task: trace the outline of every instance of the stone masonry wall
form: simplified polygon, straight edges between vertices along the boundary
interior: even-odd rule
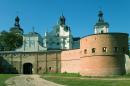
[[[32,72],[35,73],[39,73],[54,72],[60,72],[60,51],[52,51],[54,52],[50,51],[52,52],[48,51],[50,52],[0,52],[0,73],[23,73],[23,65],[26,63],[31,63],[33,65]]]

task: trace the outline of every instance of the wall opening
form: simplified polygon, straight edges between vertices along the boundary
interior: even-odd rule
[[[103,47],[102,50],[103,52],[107,52],[107,47]]]
[[[102,31],[101,29],[101,33],[104,33],[103,29]]]
[[[92,53],[95,53],[96,52],[96,48],[92,48]]]
[[[118,52],[118,47],[114,47],[114,52]]]
[[[31,63],[26,63],[24,64],[23,65],[23,74],[32,74],[32,70],[33,66]]]
[[[84,54],[87,54],[87,49],[85,49],[84,52]]]
[[[125,52],[125,48],[123,46],[122,51],[124,54]]]
[[[52,67],[49,67],[49,71],[53,70],[52,69]]]

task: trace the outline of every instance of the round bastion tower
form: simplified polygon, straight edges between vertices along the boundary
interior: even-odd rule
[[[109,24],[103,20],[103,13],[100,11],[98,15],[99,16],[99,20],[98,21],[94,27],[95,34],[92,34],[82,38],[80,41],[80,47],[82,51],[82,55],[80,59],[81,61],[81,67],[80,74],[83,76],[105,76],[118,75],[122,75],[126,73],[125,66],[125,54],[128,54],[128,34],[126,33],[108,33]]]

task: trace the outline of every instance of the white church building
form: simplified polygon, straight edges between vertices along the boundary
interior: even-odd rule
[[[22,48],[21,46],[18,50],[17,48],[16,51],[25,52],[34,52],[39,51],[54,50],[62,50],[77,49],[80,47],[80,38],[78,37],[73,37],[71,31],[70,27],[67,25],[66,24],[66,20],[64,16],[62,14],[59,19],[57,25],[56,25],[53,27],[51,32],[45,32],[44,36],[41,36],[39,33],[35,32],[34,31],[27,34],[22,34],[23,38],[23,43]],[[15,22],[17,22],[16,19]],[[19,24],[19,21],[18,22]]]

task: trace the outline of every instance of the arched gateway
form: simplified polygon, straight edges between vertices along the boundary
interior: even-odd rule
[[[23,66],[23,74],[32,74],[32,69],[33,67],[32,63],[24,63]]]

